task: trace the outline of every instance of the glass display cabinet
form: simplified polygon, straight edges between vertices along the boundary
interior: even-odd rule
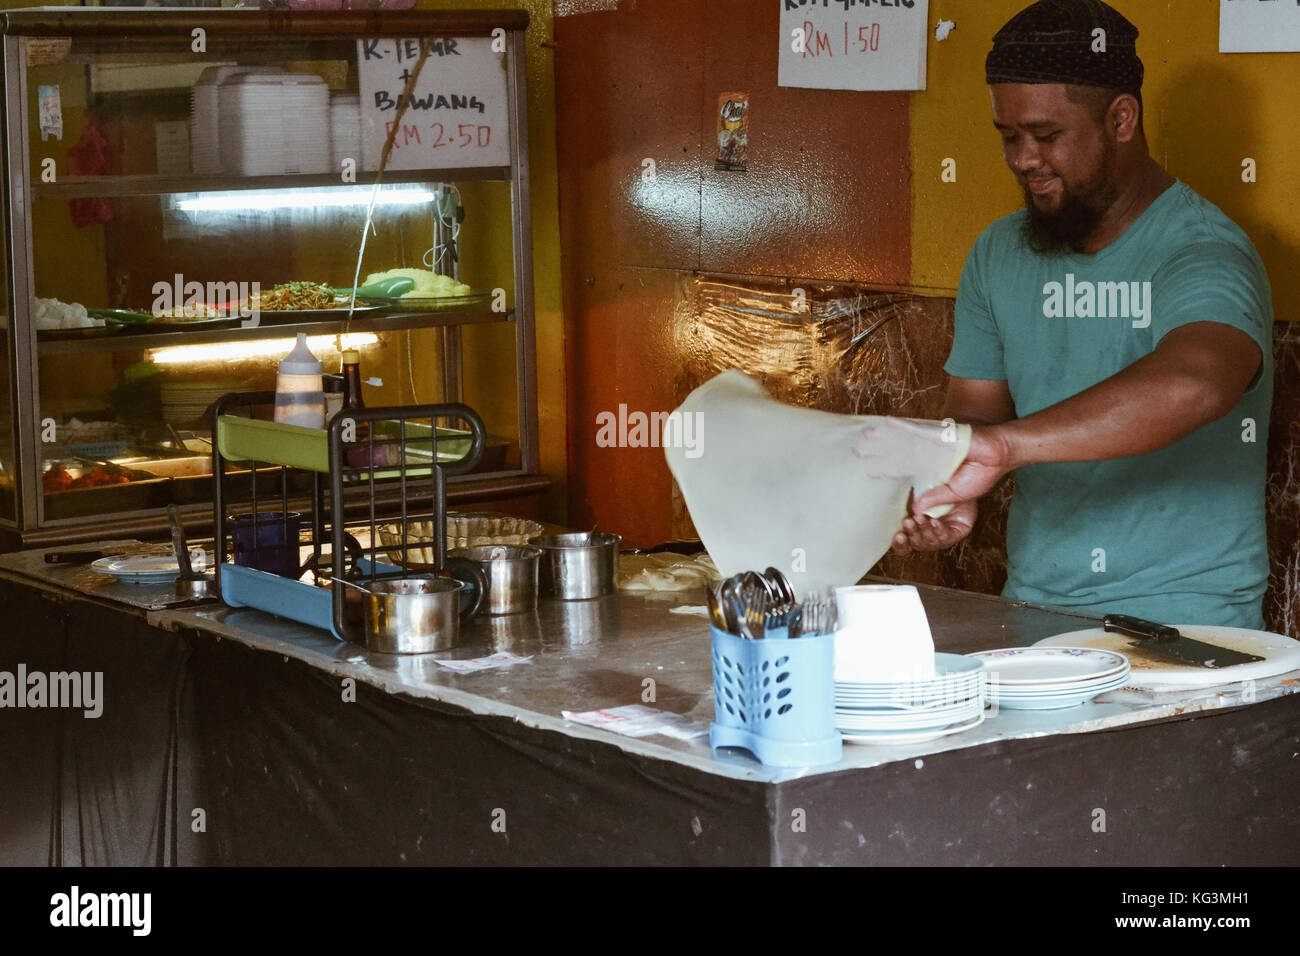
[[[195,527],[211,516],[211,406],[224,393],[274,390],[277,364],[302,331],[328,373],[338,373],[341,349],[359,349],[367,407],[462,402],[477,411],[487,428],[487,445],[477,471],[451,479],[447,496],[456,506],[541,492],[538,452],[524,52],[527,12],[289,11],[190,9],[33,8],[2,13],[4,88],[4,332],[0,347],[0,546],[13,547],[163,532],[169,503],[190,511]],[[416,284],[406,291],[352,300],[353,280],[404,274]]]

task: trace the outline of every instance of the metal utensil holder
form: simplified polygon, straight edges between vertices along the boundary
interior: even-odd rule
[[[348,614],[347,586],[320,587],[251,567],[229,563],[231,526],[234,515],[300,512],[310,527],[311,556],[304,567],[361,585],[411,575],[406,569],[380,559],[380,553],[428,547],[428,542],[411,543],[407,532],[414,521],[432,522],[435,563],[420,574],[442,574],[459,560],[446,557],[446,477],[471,471],[481,460],[487,437],[482,420],[472,408],[460,403],[345,409],[335,414],[324,431],[277,425],[256,418],[258,409],[274,407],[274,391],[228,394],[215,403],[213,452],[216,589],[229,606],[249,606],[332,632],[338,639],[363,642],[365,628],[358,616]],[[379,544],[378,527],[389,520],[401,523],[401,544]],[[369,527],[370,547],[362,549],[345,529],[351,513],[353,527]],[[254,517],[252,560],[257,565],[262,545]],[[469,428],[458,432],[438,425],[445,420],[461,421]],[[440,461],[440,450],[449,457],[448,445],[465,452],[452,460]],[[230,461],[241,461],[241,469],[231,470]],[[331,542],[327,559],[322,548],[325,541]],[[254,422],[260,434],[248,435]],[[286,518],[283,535],[289,537]]]

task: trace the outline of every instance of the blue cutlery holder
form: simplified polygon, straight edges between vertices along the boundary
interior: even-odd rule
[[[812,766],[838,762],[842,755],[842,737],[835,727],[834,698],[834,635],[788,639],[782,636],[749,641],[711,626],[715,716],[710,731],[711,747],[744,747],[764,764],[783,767]]]

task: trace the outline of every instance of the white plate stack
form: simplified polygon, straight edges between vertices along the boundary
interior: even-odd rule
[[[1097,649],[1076,647],[1037,647],[1009,648],[974,653],[967,656],[983,662],[988,675],[989,699],[1003,709],[1040,710],[1062,709],[1077,706],[1103,693],[1123,686],[1129,681],[1130,667],[1128,659],[1122,654]]]
[[[984,718],[984,665],[964,655],[935,653],[935,677],[926,680],[883,682],[846,680],[838,665],[835,683],[835,725],[847,742],[883,745],[911,744],[965,731],[978,726]]]
[[[328,172],[330,168],[329,132],[329,93],[327,85],[321,77],[311,74],[285,74],[282,79],[282,113],[284,125],[283,173],[311,174]]]
[[[242,386],[239,382],[185,381],[170,381],[163,384],[160,389],[163,421],[178,427],[208,427],[202,418],[211,405],[225,394],[240,391]]]
[[[330,140],[331,145],[330,158],[333,173],[340,171],[343,160],[352,159],[359,170],[361,163],[361,126],[359,94],[342,92],[335,92],[330,95],[329,114]]]

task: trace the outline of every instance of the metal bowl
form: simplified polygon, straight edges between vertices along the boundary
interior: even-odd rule
[[[613,593],[618,551],[622,539],[620,535],[605,532],[591,533],[575,533],[534,537],[527,543],[542,550],[540,577],[543,594],[563,600],[586,600]]]
[[[536,609],[539,563],[543,551],[537,548],[500,545],[485,545],[458,549],[449,553],[449,557],[459,557],[477,563],[485,573],[488,584],[483,613],[491,615],[503,615],[520,613]]]
[[[446,521],[447,549],[452,550],[488,545],[524,546],[529,539],[543,530],[543,526],[535,521],[510,515],[491,513],[464,513],[448,512]],[[434,545],[434,523],[426,521],[408,521],[405,543],[402,534],[402,526],[397,523],[385,524],[377,529],[379,542],[388,549],[387,556],[393,564],[414,569],[434,566],[436,562]],[[409,546],[406,555],[399,549],[404,543]]]
[[[431,577],[413,577],[371,582],[364,588],[365,642],[368,649],[389,654],[415,654],[446,650],[454,647],[459,635],[461,582],[449,578]]]

